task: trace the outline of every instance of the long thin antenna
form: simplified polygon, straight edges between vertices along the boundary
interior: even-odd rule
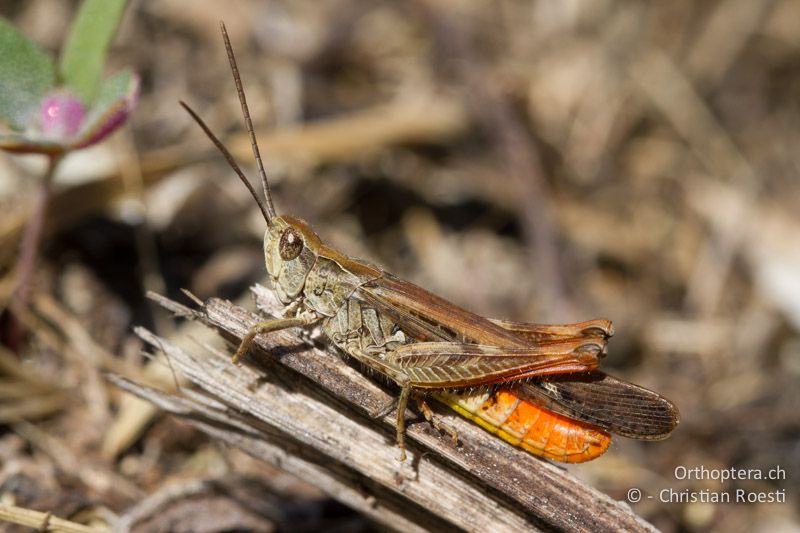
[[[247,130],[249,135],[254,156],[256,160],[259,173],[270,218],[276,215],[265,171],[258,146],[248,108],[244,91],[242,85],[240,76],[232,47],[224,22],[220,21],[220,27],[223,38],[241,106]]]
[[[180,101],[180,105],[184,108],[199,125],[214,144],[220,151],[241,180],[250,192],[258,205],[268,225],[270,224],[271,218],[274,214],[274,209],[271,215],[264,203],[259,197],[252,185],[246,177],[231,154],[218,138],[214,135],[206,124],[197,114],[197,113],[184,102]]]

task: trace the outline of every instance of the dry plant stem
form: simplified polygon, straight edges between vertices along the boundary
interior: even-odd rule
[[[41,418],[51,415],[64,409],[67,399],[64,394],[56,392],[56,393],[41,394],[14,402],[4,402],[0,409],[0,424],[5,424]]]
[[[149,383],[155,380],[139,367],[117,357],[96,342],[86,330],[80,320],[65,309],[51,296],[45,293],[35,295],[31,303],[31,312],[20,313],[20,320],[47,346],[59,352],[74,365],[85,362],[95,368],[136,377]]]
[[[685,306],[703,316],[712,316],[719,306],[735,256],[748,232],[743,229],[751,222],[746,214],[757,200],[760,184],[753,166],[709,108],[688,77],[667,55],[658,51],[651,51],[631,65],[630,72],[638,87],[656,109],[661,112],[690,147],[698,160],[710,175],[736,184],[745,194],[736,209],[724,214],[726,218],[725,223],[719,225],[701,250],[687,289]]]
[[[215,436],[237,444],[258,457],[312,480],[330,494],[357,508],[385,508],[393,511],[384,516],[367,515],[403,530],[395,515],[419,524],[447,524],[469,530],[492,528],[496,530],[564,529],[575,531],[652,531],[651,526],[630,512],[629,508],[582,484],[563,470],[508,445],[460,417],[446,415],[446,421],[460,436],[460,447],[454,446],[449,435],[441,435],[424,422],[410,424],[407,430],[407,447],[411,463],[398,463],[393,414],[378,420],[369,417],[397,395],[396,389],[388,393],[369,378],[344,362],[336,351],[311,347],[291,329],[256,338],[255,350],[248,360],[270,362],[276,357],[280,364],[270,364],[266,373],[247,367],[231,366],[228,354],[189,355],[143,330],[139,334],[154,347],[166,349],[176,369],[197,385],[209,398],[202,410],[204,430],[212,428]],[[258,321],[250,312],[215,298],[195,313],[172,301],[151,295],[169,310],[211,324],[236,343]],[[334,484],[323,484],[303,470],[286,468],[297,461],[316,464],[316,472]],[[259,286],[256,291],[260,303],[272,312],[279,307],[271,292]],[[198,405],[169,409],[196,421]],[[363,495],[352,502],[354,491]],[[139,395],[144,389],[134,384]],[[170,397],[173,404],[182,399]]]
[[[444,529],[442,522],[414,523],[400,504],[389,505],[381,498],[372,497],[369,481],[321,457],[302,453],[297,445],[277,440],[274,432],[267,431],[260,422],[234,411],[225,412],[225,406],[197,396],[193,399],[182,398],[144,387],[115,376],[110,376],[110,380],[125,390],[148,400],[168,412],[185,417],[191,424],[217,440],[239,448],[254,457],[277,466],[300,479],[310,481],[318,488],[332,495],[338,500],[377,522],[389,525],[399,531],[440,531]],[[121,525],[134,525],[144,518],[145,511],[138,506],[122,517]],[[164,347],[171,356],[181,357],[172,345]]]
[[[80,391],[90,415],[89,420],[90,426],[94,428],[102,428],[107,426],[110,415],[110,410],[107,391],[100,372],[102,360],[115,361],[120,361],[98,345],[85,330],[79,320],[61,307],[52,296],[40,291],[31,298],[30,308],[34,313],[38,313],[64,333],[67,341],[74,350],[66,349],[61,353],[76,362],[82,376]],[[25,320],[30,318],[26,313],[19,315],[22,322],[42,324],[37,320]],[[37,327],[35,335],[40,335]]]
[[[559,322],[566,316],[574,315],[572,303],[562,276],[550,197],[544,179],[544,172],[537,152],[520,121],[516,118],[507,99],[496,90],[492,90],[491,77],[487,69],[483,68],[480,60],[461,21],[449,18],[436,4],[423,0],[416,0],[416,4],[434,30],[439,46],[448,58],[453,58],[457,74],[464,82],[467,101],[479,124],[495,142],[495,149],[503,164],[503,170],[497,174],[505,175],[519,195],[520,201],[517,207],[523,220],[523,232],[528,243],[529,254],[541,281],[537,302],[543,318]]]
[[[114,525],[115,531],[130,531],[140,522],[158,514],[160,510],[169,506],[172,502],[193,497],[208,490],[209,481],[204,480],[189,480],[184,482],[172,483],[161,488],[156,492],[147,496],[126,511]]]
[[[20,362],[20,359],[12,352],[4,347],[0,346],[0,374],[3,374],[5,378],[13,380],[15,382],[24,383],[28,390],[28,394],[32,391],[51,391],[55,389],[55,385],[44,379],[38,374]]]
[[[111,530],[107,528],[90,527],[53,516],[52,514],[0,503],[0,521],[4,521],[29,527],[38,530],[51,532],[72,533],[96,533]]]
[[[98,494],[104,494],[109,497],[124,501],[141,498],[143,494],[139,487],[115,471],[113,463],[89,461],[75,454],[68,444],[58,437],[47,433],[36,426],[25,421],[20,421],[13,426],[13,430],[35,448],[49,457],[53,464],[57,466],[64,474],[65,479],[72,477]]]
[[[111,422],[106,388],[102,384],[101,371],[120,373],[148,384],[168,388],[174,384],[172,373],[158,365],[149,365],[143,368],[115,356],[94,341],[80,321],[48,294],[39,291],[32,299],[30,311],[26,310],[18,314],[19,321],[45,345],[62,354],[69,363],[81,369],[81,383],[85,384],[79,390],[95,421],[91,430],[106,432],[101,454],[109,461],[138,438],[141,432],[155,412],[151,404],[142,402],[137,398],[129,397],[125,399]],[[59,409],[64,407],[64,400],[54,405]],[[2,351],[0,351],[0,370],[3,369]]]
[[[0,423],[11,423],[43,417],[62,410],[67,400],[67,396],[65,392],[57,388],[54,384],[46,382],[19,362],[19,358],[10,351],[0,347],[0,373],[6,378],[0,381]]]

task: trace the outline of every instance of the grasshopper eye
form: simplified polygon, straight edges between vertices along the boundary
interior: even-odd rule
[[[282,234],[279,243],[279,251],[281,258],[285,261],[289,261],[294,259],[300,255],[304,245],[303,240],[299,233],[292,228],[287,228]]]

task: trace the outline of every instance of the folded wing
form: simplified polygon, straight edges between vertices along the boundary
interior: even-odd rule
[[[655,392],[598,371],[587,374],[572,376],[551,376],[517,384],[517,392],[521,397],[528,398],[557,413],[598,426],[619,435],[640,440],[663,440],[677,427],[680,419],[678,410],[672,402]]]

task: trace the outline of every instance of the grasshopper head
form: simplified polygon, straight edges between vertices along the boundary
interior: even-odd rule
[[[264,238],[264,248],[266,268],[273,282],[273,287],[282,303],[288,303],[296,298],[302,291],[308,275],[315,264],[322,241],[305,221],[291,216],[276,216],[272,217]]]

